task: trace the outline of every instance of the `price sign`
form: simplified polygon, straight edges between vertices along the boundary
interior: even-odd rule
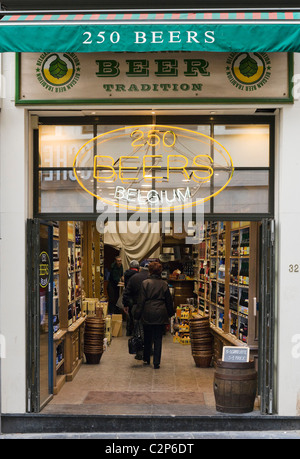
[[[225,362],[249,362],[249,348],[247,347],[226,346],[225,346],[223,347],[222,360]]]

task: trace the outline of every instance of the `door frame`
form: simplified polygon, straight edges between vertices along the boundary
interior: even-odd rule
[[[275,221],[272,219],[263,219],[261,231],[261,278],[260,291],[261,304],[259,316],[259,373],[258,377],[259,385],[259,391],[261,399],[261,414],[273,414],[275,411],[276,402],[274,389],[275,385],[274,359],[275,357]]]
[[[48,333],[48,385],[49,395],[46,400],[41,403],[40,396],[40,300],[39,277],[40,236],[40,228],[43,224],[48,227],[48,250],[52,255],[52,245],[53,227],[51,222],[42,220],[36,218],[27,220],[27,304],[26,325],[27,335],[26,340],[27,344],[26,355],[26,390],[27,396],[26,411],[38,413],[53,397],[53,335],[50,328],[53,322],[52,313],[52,302],[53,290],[52,281],[53,265],[52,256],[50,257],[50,278],[48,290],[48,308],[49,312],[48,319],[48,324],[49,328]]]
[[[259,345],[258,365],[259,393],[261,400],[261,414],[274,414],[274,383],[275,379],[274,370],[275,302],[275,296],[274,291],[275,287],[274,234],[274,222],[273,218],[274,214],[274,172],[275,164],[274,160],[275,152],[275,117],[267,114],[258,116],[254,115],[217,115],[213,117],[206,115],[195,116],[187,115],[165,115],[157,116],[156,121],[165,124],[177,124],[200,123],[213,125],[225,123],[240,124],[266,124],[270,125],[269,190],[269,212],[262,214],[225,214],[215,213],[205,214],[204,220],[217,221],[258,221],[262,223],[261,242],[261,281],[259,315],[259,331],[258,335]],[[49,219],[59,221],[95,221],[98,217],[97,213],[77,214],[78,213],[63,214],[59,213],[45,214],[39,212],[38,202],[39,196],[39,129],[33,129],[33,178],[34,216],[41,218],[40,222]],[[62,117],[58,115],[54,117],[41,117],[39,121],[43,124],[50,125],[92,125],[95,133],[98,125],[102,124],[97,117],[90,116],[84,117]],[[121,124],[125,122],[132,123],[149,123],[151,116],[140,117],[132,116],[105,116],[105,124]]]

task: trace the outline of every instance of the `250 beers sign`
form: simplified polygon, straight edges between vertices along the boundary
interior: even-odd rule
[[[73,167],[75,177],[82,188],[88,193],[99,200],[105,205],[133,211],[171,211],[194,207],[210,199],[224,190],[231,180],[234,170],[231,158],[227,150],[218,142],[212,138],[200,132],[179,127],[160,125],[142,125],[120,128],[104,133],[92,139],[82,146],[75,157]],[[91,180],[91,169],[94,175]]]

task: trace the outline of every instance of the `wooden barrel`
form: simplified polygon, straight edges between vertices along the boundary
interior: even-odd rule
[[[257,373],[254,365],[254,361],[246,362],[223,362],[220,358],[217,362],[214,378],[214,392],[216,404],[216,410],[220,412],[229,413],[247,413],[253,411],[257,388]]]
[[[212,351],[204,351],[200,350],[202,351],[194,352],[192,354],[196,367],[205,368],[206,368],[210,367],[212,359],[212,355],[213,355]]]
[[[104,319],[93,316],[87,316],[85,323],[84,340],[84,352],[87,364],[99,364],[101,358],[103,353],[103,343],[105,332],[105,323]]]
[[[190,318],[189,324],[190,328],[190,339],[192,355],[194,360],[197,367],[206,368],[210,366],[211,364],[213,353],[213,339],[210,330],[209,318],[206,316],[200,317]]]

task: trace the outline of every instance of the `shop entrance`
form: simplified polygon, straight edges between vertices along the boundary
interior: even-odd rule
[[[211,415],[216,413],[213,381],[216,363],[221,358],[224,346],[246,346],[259,374],[257,398],[253,410],[257,412],[270,412],[273,408],[273,353],[274,347],[272,297],[273,244],[272,225],[270,221],[204,221],[201,243],[190,244],[186,234],[160,234],[160,244],[137,262],[158,260],[163,266],[162,276],[168,284],[174,301],[174,314],[164,332],[161,366],[159,371],[145,365],[141,357],[128,354],[128,340],[133,332],[128,330],[128,317],[120,300],[110,311],[108,281],[115,254],[126,260],[125,254],[105,242],[105,236],[97,231],[96,221],[73,221],[47,222],[35,220],[28,222],[29,246],[33,257],[29,260],[31,268],[28,326],[31,331],[29,346],[30,361],[36,364],[28,370],[28,411],[56,414],[64,414],[67,409],[70,414],[134,414]],[[101,316],[105,325],[102,338],[104,344],[99,361],[91,361],[85,350],[85,327],[88,317]],[[196,349],[190,326],[190,319],[208,316],[212,339],[210,356],[205,350],[205,358],[199,361],[201,350]],[[119,283],[120,299],[124,292],[125,287],[122,278]],[[129,267],[125,260],[123,267],[124,273]]]
[[[215,363],[222,357],[223,346],[247,346],[259,372],[258,395],[264,398],[256,410],[270,414],[274,412],[273,390],[274,316],[274,253],[272,230],[274,175],[274,118],[265,116],[229,117],[172,117],[142,119],[126,118],[106,117],[103,125],[97,117],[73,118],[39,118],[39,128],[34,130],[34,205],[36,220],[29,222],[29,245],[31,252],[28,327],[33,332],[29,343],[28,376],[28,411],[58,412],[65,409],[96,410],[125,414],[132,410],[167,409],[169,414],[178,414],[185,404],[189,414],[211,413],[215,411],[212,383]],[[163,275],[173,295],[175,307],[174,314],[163,337],[163,358],[161,368],[150,376],[141,362],[128,353],[127,319],[120,303],[113,311],[109,307],[108,277],[115,254],[121,255],[124,271],[132,260],[158,259],[163,267]],[[153,222],[151,211],[146,218],[132,219],[132,213],[111,212],[116,203],[132,211],[132,202],[154,204],[153,197],[166,203],[175,201],[183,207],[188,199],[194,199],[196,206],[179,225],[173,209],[165,219],[165,209],[160,208]],[[85,325],[90,314],[101,314],[105,324],[104,347],[100,364],[92,367],[87,363],[84,351]],[[197,315],[208,317],[212,341],[211,360],[207,368],[198,367],[188,321]],[[47,295],[37,289],[37,282],[45,267],[38,261],[44,246],[41,217],[47,223],[51,279],[46,286]],[[42,347],[41,323],[48,334],[48,391],[44,404],[41,396],[39,351]],[[122,230],[129,221],[146,225],[146,231]],[[161,145],[168,154],[165,158],[159,149]],[[230,161],[226,161],[226,152],[230,151]],[[106,212],[106,219],[97,217]],[[152,188],[150,198],[146,187]],[[193,395],[197,386],[196,403]],[[201,199],[205,205],[197,207]]]

